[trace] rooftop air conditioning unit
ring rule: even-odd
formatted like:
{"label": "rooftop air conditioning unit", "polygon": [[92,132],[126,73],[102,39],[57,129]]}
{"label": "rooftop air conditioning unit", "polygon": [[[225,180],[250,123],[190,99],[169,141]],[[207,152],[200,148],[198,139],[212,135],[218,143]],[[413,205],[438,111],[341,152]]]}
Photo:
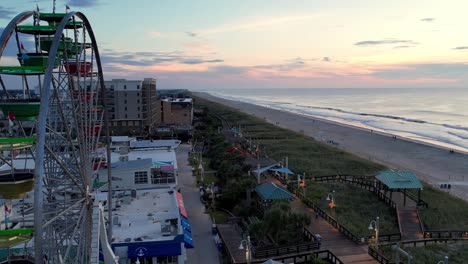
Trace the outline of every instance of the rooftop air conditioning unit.
{"label": "rooftop air conditioning unit", "polygon": [[119,160],[122,161],[128,161],[129,160],[128,155],[123,155],[119,157]]}

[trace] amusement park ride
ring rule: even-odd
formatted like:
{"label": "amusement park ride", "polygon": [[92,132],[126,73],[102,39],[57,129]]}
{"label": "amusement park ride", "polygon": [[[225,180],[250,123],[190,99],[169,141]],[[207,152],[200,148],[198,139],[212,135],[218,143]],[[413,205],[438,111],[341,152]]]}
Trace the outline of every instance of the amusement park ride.
{"label": "amusement park ride", "polygon": [[[0,247],[9,253],[14,249],[21,248],[21,262],[12,258],[8,260],[12,263],[101,263],[117,263],[109,245],[105,223],[103,206],[94,199],[99,189],[96,183],[96,171],[106,166],[110,176],[110,167],[106,164],[110,158],[108,120],[105,106],[106,100],[102,68],[97,43],[89,21],[82,12],[55,13],[55,0],[53,13],[34,11],[21,13],[11,20],[0,35],[0,84],[3,95],[0,99],[1,120],[3,127],[0,134],[0,194],[5,200],[5,219],[1,219]],[[13,59],[5,53],[5,49],[15,49],[18,55]],[[39,94],[34,97],[31,87],[37,87]],[[110,208],[110,199],[106,205]]]}

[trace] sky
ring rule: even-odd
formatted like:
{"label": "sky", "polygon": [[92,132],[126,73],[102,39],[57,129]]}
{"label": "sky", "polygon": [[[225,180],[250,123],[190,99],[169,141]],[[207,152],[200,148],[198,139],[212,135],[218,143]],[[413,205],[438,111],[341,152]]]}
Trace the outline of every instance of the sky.
{"label": "sky", "polygon": [[[225,88],[349,88],[357,87],[370,88],[431,87],[466,88],[468,79],[468,36],[466,32],[468,1],[464,0],[394,0],[390,1],[376,0],[199,0],[195,1],[179,0],[56,0],[57,12],[65,12],[65,5],[69,5],[72,11],[82,11],[90,21],[96,36],[106,79],[122,78],[134,80],[145,78],[157,78],[159,89],[172,89],[181,88],[195,90]],[[52,0],[17,0],[0,2],[0,28],[5,27],[12,18],[20,12],[35,9],[37,3],[41,11],[52,11]]]}

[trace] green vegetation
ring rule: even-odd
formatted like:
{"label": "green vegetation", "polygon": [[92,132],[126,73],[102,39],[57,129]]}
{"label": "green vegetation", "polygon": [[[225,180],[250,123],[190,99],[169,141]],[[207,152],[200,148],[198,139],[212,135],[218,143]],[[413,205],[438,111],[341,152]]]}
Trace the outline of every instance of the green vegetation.
{"label": "green vegetation", "polygon": [[[381,234],[399,233],[395,212],[383,202],[374,194],[370,192],[349,184],[339,183],[308,182],[306,186],[306,196],[322,209],[337,220],[341,224],[354,234],[362,237],[372,235],[372,232],[368,230],[369,223],[378,216],[380,219]],[[329,207],[329,203],[326,199],[329,193],[332,193],[336,207],[332,209]]]}
{"label": "green vegetation", "polygon": [[307,176],[340,175],[373,175],[379,171],[384,170],[383,166],[361,158],[328,145],[317,141],[305,135],[275,126],[266,122],[262,119],[236,111],[223,105],[204,100],[200,98],[196,98],[197,106],[208,107],[210,113],[215,113],[221,118],[228,121],[231,126],[240,127],[244,138],[251,138],[253,145],[258,146],[260,151],[260,155],[270,157],[276,160],[281,160],[288,156],[289,164],[289,168],[296,172],[305,172]]}
{"label": "green vegetation", "polygon": [[429,208],[422,209],[420,210],[422,219],[426,229],[431,230],[468,230],[468,202],[448,194],[444,191],[437,189],[425,184],[424,189],[421,193],[421,198],[429,204]]}
{"label": "green vegetation", "polygon": [[[468,258],[468,242],[464,241],[462,242],[449,242],[446,244],[433,244],[427,245],[423,247],[404,247],[404,250],[408,252],[413,256],[413,261],[410,263],[418,264],[437,263],[443,260],[445,256],[449,256],[449,263],[465,263]],[[393,261],[393,255],[390,246],[385,246],[382,250],[386,257]],[[406,260],[403,256],[399,260],[405,262]]]}
{"label": "green vegetation", "polygon": [[222,211],[216,210],[210,210],[209,213],[211,217],[214,221],[213,222],[217,224],[223,224],[227,223],[227,219],[229,218],[229,215]]}
{"label": "green vegetation", "polygon": [[310,218],[305,214],[291,212],[290,204],[288,201],[280,200],[274,202],[270,208],[266,211],[265,211],[263,219],[256,223],[250,225],[249,233],[258,239],[263,239],[269,234],[279,246],[293,242],[298,242],[302,241],[303,226],[310,224]]}

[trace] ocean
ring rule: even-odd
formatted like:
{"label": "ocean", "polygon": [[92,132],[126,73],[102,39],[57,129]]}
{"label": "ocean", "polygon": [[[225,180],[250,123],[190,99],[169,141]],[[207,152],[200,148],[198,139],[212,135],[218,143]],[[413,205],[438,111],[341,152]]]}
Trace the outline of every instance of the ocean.
{"label": "ocean", "polygon": [[220,89],[203,91],[218,97],[233,100],[241,101],[291,112],[302,115],[326,119],[337,122],[382,132],[466,152],[468,152],[468,89],[444,88],[389,88],[385,89],[357,88],[296,88],[292,89]]}

